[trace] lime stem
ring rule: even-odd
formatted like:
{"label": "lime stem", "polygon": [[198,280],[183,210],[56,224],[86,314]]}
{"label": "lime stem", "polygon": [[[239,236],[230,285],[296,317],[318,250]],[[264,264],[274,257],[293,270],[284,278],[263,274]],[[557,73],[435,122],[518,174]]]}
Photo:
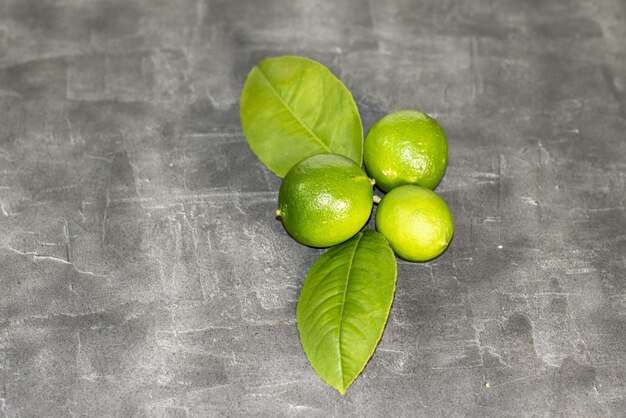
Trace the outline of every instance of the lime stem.
{"label": "lime stem", "polygon": [[375,195],[373,197],[373,201],[375,204],[379,204],[381,200],[381,198],[379,196]]}
{"label": "lime stem", "polygon": [[277,209],[275,212],[275,216],[280,218],[282,214],[283,213],[279,210],[281,209]]}
{"label": "lime stem", "polygon": [[372,186],[374,186],[376,184],[376,180],[372,178],[369,179],[369,180]]}

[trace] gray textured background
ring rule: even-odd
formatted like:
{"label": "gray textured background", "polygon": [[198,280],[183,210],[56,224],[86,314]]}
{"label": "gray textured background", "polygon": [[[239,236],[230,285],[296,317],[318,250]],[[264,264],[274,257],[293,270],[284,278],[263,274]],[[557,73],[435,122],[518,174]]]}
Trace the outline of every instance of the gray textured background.
{"label": "gray textured background", "polygon": [[[0,0],[0,416],[325,416],[329,415],[402,416],[625,416],[626,403],[626,4],[623,0],[519,1],[474,1],[190,0]],[[447,253],[428,264],[400,263],[396,297],[382,342],[365,371],[343,398],[316,377],[300,348],[295,322],[295,305],[304,276],[321,251],[297,245],[274,218],[279,181],[255,159],[241,134],[237,98],[248,70],[261,58],[287,53],[305,55],[327,64],[353,92],[367,129],[376,119],[393,110],[417,107],[439,119],[449,138],[450,166],[438,190],[455,215],[456,235]]]}

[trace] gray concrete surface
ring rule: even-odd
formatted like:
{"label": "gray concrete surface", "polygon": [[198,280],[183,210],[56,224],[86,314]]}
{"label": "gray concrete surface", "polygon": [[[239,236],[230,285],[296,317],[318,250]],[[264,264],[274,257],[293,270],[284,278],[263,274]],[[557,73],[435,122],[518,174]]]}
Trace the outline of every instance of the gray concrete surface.
{"label": "gray concrete surface", "polygon": [[[385,1],[277,0],[236,1],[220,0],[0,0],[0,417],[61,416],[538,416],[597,417],[626,415],[626,5],[623,0]],[[450,166],[438,191],[448,202],[455,217],[456,235],[444,256],[427,264],[400,263],[397,293],[385,334],[372,360],[344,398],[317,378],[300,348],[295,322],[295,305],[304,276],[321,251],[297,245],[274,218],[279,181],[254,158],[240,131],[237,98],[248,70],[261,58],[281,54],[302,54],[327,64],[351,89],[362,113],[365,129],[387,112],[405,108],[421,109],[437,117],[449,136]]]}

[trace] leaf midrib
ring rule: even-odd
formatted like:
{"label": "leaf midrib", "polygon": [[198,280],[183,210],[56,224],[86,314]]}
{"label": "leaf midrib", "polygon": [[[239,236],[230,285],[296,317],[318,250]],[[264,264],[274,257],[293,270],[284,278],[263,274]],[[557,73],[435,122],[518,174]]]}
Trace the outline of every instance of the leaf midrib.
{"label": "leaf midrib", "polygon": [[318,142],[318,143],[326,152],[330,153],[331,151],[328,145],[325,144],[320,137],[315,134],[296,114],[286,101],[282,97],[276,89],[269,78],[264,72],[258,64],[256,67],[259,71],[263,78],[269,86],[280,102],[288,111],[300,124],[311,137]]}
{"label": "leaf midrib", "polygon": [[348,267],[344,289],[339,320],[338,348],[339,354],[339,363],[341,376],[342,390],[346,389],[345,388],[343,357],[342,355],[341,344],[342,328],[344,311],[348,286],[352,267],[355,256],[360,242],[364,234],[365,233],[361,232],[359,237],[355,244],[354,250],[353,250]]}

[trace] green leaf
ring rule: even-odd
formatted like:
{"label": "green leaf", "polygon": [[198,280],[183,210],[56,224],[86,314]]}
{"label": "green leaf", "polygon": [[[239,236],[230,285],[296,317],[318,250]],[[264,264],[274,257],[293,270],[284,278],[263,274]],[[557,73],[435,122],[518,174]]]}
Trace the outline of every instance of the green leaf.
{"label": "green leaf", "polygon": [[380,233],[366,229],[350,240],[327,251],[313,265],[304,283],[297,309],[297,323],[303,348],[314,370],[328,384],[343,394],[361,372],[372,355],[382,335],[389,313],[394,295],[397,273],[396,259],[387,241]]}
{"label": "green leaf", "polygon": [[362,125],[358,110],[351,94],[341,81],[334,76],[326,67],[319,63],[306,58],[293,56],[283,56],[262,60],[250,71],[242,91],[240,103],[240,115],[243,132],[251,148],[263,164],[280,177],[284,176],[293,165],[310,156],[322,153],[334,153],[344,155],[361,165],[362,161],[363,138]]}

